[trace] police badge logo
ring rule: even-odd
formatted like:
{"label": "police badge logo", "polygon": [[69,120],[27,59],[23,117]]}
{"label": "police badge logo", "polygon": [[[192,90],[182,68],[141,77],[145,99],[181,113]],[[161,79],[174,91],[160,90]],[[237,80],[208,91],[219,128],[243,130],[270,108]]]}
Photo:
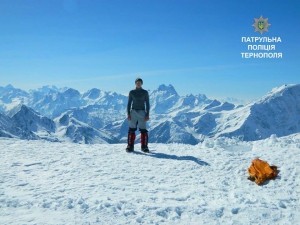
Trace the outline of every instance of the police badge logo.
{"label": "police badge logo", "polygon": [[268,31],[268,28],[271,24],[268,23],[268,18],[263,18],[261,15],[261,17],[257,19],[258,18],[254,18],[255,21],[253,25],[251,25],[255,28],[255,32],[260,32],[262,35],[263,33]]}

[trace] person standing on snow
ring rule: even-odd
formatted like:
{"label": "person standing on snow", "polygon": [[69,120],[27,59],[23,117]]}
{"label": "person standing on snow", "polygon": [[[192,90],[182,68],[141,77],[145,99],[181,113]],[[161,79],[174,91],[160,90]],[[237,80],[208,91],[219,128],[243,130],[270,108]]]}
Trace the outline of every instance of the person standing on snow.
{"label": "person standing on snow", "polygon": [[128,138],[127,142],[128,144],[126,150],[128,152],[134,151],[135,132],[137,129],[137,124],[141,135],[141,150],[144,152],[149,152],[148,145],[148,132],[146,128],[146,123],[149,119],[149,112],[150,108],[148,91],[142,88],[143,82],[142,78],[137,78],[135,81],[136,88],[130,91],[128,100],[127,109],[127,118],[129,122]]}

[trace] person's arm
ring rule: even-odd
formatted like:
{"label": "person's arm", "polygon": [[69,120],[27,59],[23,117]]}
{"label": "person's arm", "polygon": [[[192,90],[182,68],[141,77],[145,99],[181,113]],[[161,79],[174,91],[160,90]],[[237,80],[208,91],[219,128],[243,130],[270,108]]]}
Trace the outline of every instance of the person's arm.
{"label": "person's arm", "polygon": [[130,112],[133,99],[132,100],[131,92],[129,92],[128,102],[127,107],[127,117],[130,121],[131,118],[130,117]]}
{"label": "person's arm", "polygon": [[149,95],[147,90],[146,95],[146,100],[145,98],[146,107],[146,118],[144,119],[149,120],[150,105],[149,100]]}

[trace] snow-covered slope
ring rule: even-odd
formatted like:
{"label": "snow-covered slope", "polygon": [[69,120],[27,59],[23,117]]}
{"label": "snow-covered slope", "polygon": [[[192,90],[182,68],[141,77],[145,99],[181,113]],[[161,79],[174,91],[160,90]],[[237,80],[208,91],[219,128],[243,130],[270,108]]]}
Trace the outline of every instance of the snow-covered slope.
{"label": "snow-covered slope", "polygon": [[39,139],[39,137],[26,127],[22,127],[17,124],[14,119],[11,118],[1,113],[0,114],[0,137],[5,137],[27,139]]}
{"label": "snow-covered slope", "polygon": [[1,113],[0,114],[0,137],[14,137],[14,136],[11,132],[13,124],[13,121],[7,116]]}
{"label": "snow-covered slope", "polygon": [[219,121],[216,136],[237,136],[241,137],[245,140],[257,140],[269,137],[273,134],[279,136],[283,136],[300,132],[300,84],[296,85],[284,85],[278,88],[273,89],[273,90],[260,100],[237,109],[229,113],[224,113],[220,116],[221,120]]}
{"label": "snow-covered slope", "polygon": [[76,143],[92,144],[101,143],[117,143],[118,141],[114,136],[105,131],[96,129],[90,126],[89,125],[78,120],[72,116],[72,113],[66,112],[59,117],[55,119],[56,124],[57,128],[57,132],[56,134],[59,139],[67,140]]}
{"label": "snow-covered slope", "polygon": [[55,123],[50,119],[44,116],[43,116],[36,112],[32,109],[24,105],[19,105],[19,106],[11,110],[8,114],[12,119],[16,125],[23,129],[33,131],[31,132],[40,133],[45,133],[43,132],[50,133],[54,133],[55,131]]}
{"label": "snow-covered slope", "polygon": [[[235,139],[220,138],[216,139],[207,139],[202,143],[194,146],[178,144],[150,144],[151,153],[147,155],[139,152],[129,154],[124,151],[125,144],[106,144],[84,145],[69,143],[57,143],[42,141],[25,141],[14,139],[0,139],[0,201],[0,224],[47,224],[103,224],[107,225],[124,224],[196,225],[201,224],[236,224],[251,225],[255,224],[272,225],[277,224],[294,225],[300,223],[300,178],[299,174],[300,168],[300,134],[279,138],[274,136],[264,140],[252,142],[242,142]],[[255,156],[279,167],[280,172],[278,178],[260,186],[248,180],[247,170]]]}
{"label": "snow-covered slope", "polygon": [[155,127],[152,128],[149,133],[149,141],[160,143],[174,143],[193,144],[197,144],[198,142],[194,136],[177,123],[175,121],[171,120],[167,120],[164,122],[160,123]]}

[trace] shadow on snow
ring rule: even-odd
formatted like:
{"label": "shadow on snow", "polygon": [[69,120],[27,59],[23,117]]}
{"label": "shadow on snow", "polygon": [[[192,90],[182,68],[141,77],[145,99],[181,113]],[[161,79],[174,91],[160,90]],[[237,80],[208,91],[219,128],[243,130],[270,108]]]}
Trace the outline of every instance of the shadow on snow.
{"label": "shadow on snow", "polygon": [[180,156],[167,154],[163,153],[159,153],[153,152],[152,151],[149,153],[143,153],[135,151],[133,152],[136,154],[137,154],[151,157],[163,159],[168,159],[182,161],[182,160],[195,162],[196,163],[199,165],[204,166],[209,166],[210,164],[195,157],[191,156]]}

